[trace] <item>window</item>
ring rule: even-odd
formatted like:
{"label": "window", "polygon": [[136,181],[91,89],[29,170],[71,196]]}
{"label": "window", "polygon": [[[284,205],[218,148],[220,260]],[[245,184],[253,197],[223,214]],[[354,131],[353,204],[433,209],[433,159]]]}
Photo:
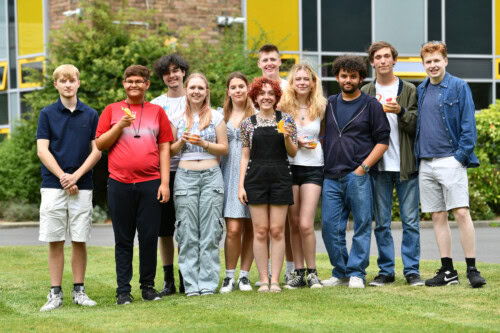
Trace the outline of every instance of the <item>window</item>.
{"label": "window", "polygon": [[6,82],[7,80],[7,65],[8,65],[6,61],[2,62],[0,62],[0,91],[5,90],[7,86]]}
{"label": "window", "polygon": [[288,71],[290,70],[293,65],[299,62],[299,56],[297,55],[285,54],[281,54],[280,56],[282,63],[280,67],[280,75],[281,77],[286,79],[288,75]]}
{"label": "window", "polygon": [[0,95],[0,126],[3,125],[8,125],[9,123],[9,119],[8,110],[9,112],[8,103],[8,95],[5,93],[1,94]]}
{"label": "window", "polygon": [[442,19],[441,0],[433,0],[427,2],[428,10],[427,8],[428,20],[428,40],[431,41],[433,40],[440,41],[442,40],[442,29],[441,25]]}
{"label": "window", "polygon": [[41,73],[45,73],[44,56],[39,56],[41,57],[37,57],[25,59],[19,59],[19,88],[28,88],[37,87],[41,86],[41,82],[33,82],[31,78],[33,74],[33,69]]}
{"label": "window", "polygon": [[303,51],[318,51],[318,46],[317,44],[318,40],[317,14],[317,0],[302,0],[302,35]]}
{"label": "window", "polygon": [[477,78],[492,79],[492,59],[475,59],[453,58],[448,58],[448,62],[447,71],[454,75],[463,79],[473,78]]}
{"label": "window", "polygon": [[405,79],[410,78],[424,78],[428,76],[424,68],[420,57],[398,57],[396,65],[394,67],[394,74],[397,76]]}
{"label": "window", "polygon": [[492,102],[492,84],[488,83],[468,83],[472,93],[473,100],[475,105],[475,110],[479,110],[487,108]]}
{"label": "window", "polygon": [[6,0],[0,0],[0,59],[7,59],[8,57],[8,50],[7,39],[4,37],[7,36],[8,30],[7,14],[5,8]]}
{"label": "window", "polygon": [[419,54],[420,50],[420,46],[424,41],[424,16],[424,0],[400,1],[402,0],[385,0],[381,1],[375,1],[375,41],[388,41],[397,49],[399,54]]}

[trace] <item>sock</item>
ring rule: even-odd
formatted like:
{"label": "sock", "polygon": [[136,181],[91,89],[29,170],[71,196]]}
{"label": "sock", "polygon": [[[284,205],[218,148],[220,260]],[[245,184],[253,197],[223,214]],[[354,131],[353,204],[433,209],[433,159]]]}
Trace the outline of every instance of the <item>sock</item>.
{"label": "sock", "polygon": [[307,273],[308,275],[312,273],[317,274],[317,272],[316,268],[307,268]]}
{"label": "sock", "polygon": [[233,278],[234,280],[235,274],[235,269],[227,270],[226,268],[226,277]]}
{"label": "sock", "polygon": [[74,283],[74,290],[84,290],[84,283]]}
{"label": "sock", "polygon": [[300,276],[304,276],[305,274],[306,269],[302,268],[303,269],[295,269],[296,274]]}
{"label": "sock", "polygon": [[465,258],[467,267],[475,267],[475,258]]}
{"label": "sock", "polygon": [[174,280],[174,269],[173,264],[171,265],[165,265],[163,266],[164,274],[164,281],[173,280]]}
{"label": "sock", "polygon": [[287,261],[286,264],[285,274],[287,275],[291,273],[295,270],[294,262]]}
{"label": "sock", "polygon": [[62,289],[61,286],[51,286],[51,291],[52,289],[55,294],[59,294],[60,293]]}
{"label": "sock", "polygon": [[448,270],[454,270],[452,258],[447,257],[443,257],[442,259],[441,257],[442,267],[447,269]]}
{"label": "sock", "polygon": [[240,270],[239,275],[239,279],[240,279],[244,277],[248,278],[249,274],[249,272],[248,271]]}

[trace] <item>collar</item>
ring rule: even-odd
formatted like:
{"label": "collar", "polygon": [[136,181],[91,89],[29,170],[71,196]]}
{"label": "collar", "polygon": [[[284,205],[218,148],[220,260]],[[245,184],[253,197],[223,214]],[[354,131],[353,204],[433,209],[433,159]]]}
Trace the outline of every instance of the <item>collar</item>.
{"label": "collar", "polygon": [[[441,87],[446,88],[447,88],[450,80],[451,76],[448,72],[445,72],[445,75],[443,79],[439,84]],[[430,78],[428,76],[424,82],[424,86],[426,89],[430,82]]]}
{"label": "collar", "polygon": [[[57,102],[56,103],[57,110],[62,112],[63,111],[67,110],[69,111],[62,103],[61,98],[59,97]],[[84,110],[83,106],[84,104],[80,101],[78,97],[77,98],[77,103],[74,111],[78,111],[83,112]]]}

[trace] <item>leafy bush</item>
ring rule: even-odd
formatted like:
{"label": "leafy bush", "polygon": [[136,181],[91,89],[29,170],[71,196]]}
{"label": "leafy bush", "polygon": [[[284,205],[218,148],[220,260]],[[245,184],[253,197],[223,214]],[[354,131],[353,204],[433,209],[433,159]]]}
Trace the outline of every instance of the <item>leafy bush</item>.
{"label": "leafy bush", "polygon": [[93,208],[92,219],[93,223],[104,223],[108,218],[107,209],[104,208],[98,205],[97,205]]}
{"label": "leafy bush", "polygon": [[32,203],[28,203],[24,201],[10,201],[8,202],[0,202],[0,218],[4,219],[11,222],[24,221],[39,221],[39,208],[38,204]]}

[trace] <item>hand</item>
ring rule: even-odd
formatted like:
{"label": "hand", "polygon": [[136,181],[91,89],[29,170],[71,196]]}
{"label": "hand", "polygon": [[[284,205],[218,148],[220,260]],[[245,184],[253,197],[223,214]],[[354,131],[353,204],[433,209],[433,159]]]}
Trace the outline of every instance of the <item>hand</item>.
{"label": "hand", "polygon": [[134,121],[135,119],[136,118],[132,116],[124,115],[120,120],[117,125],[123,129],[123,128],[130,127]]}
{"label": "hand", "polygon": [[79,189],[78,189],[77,185],[75,185],[71,186],[68,190],[67,188],[66,190],[69,196],[74,195],[75,195],[79,193]]}
{"label": "hand", "polygon": [[238,194],[238,198],[241,203],[246,206],[248,202],[248,200],[246,192],[244,188],[243,187],[239,187]]}
{"label": "hand", "polygon": [[301,147],[303,147],[307,149],[313,149],[316,147],[312,147],[311,148],[310,143],[314,141],[315,140],[309,140],[305,139],[308,137],[304,136],[302,136],[297,138],[298,142],[299,149]]}
{"label": "hand", "polygon": [[72,174],[64,173],[62,177],[60,179],[60,183],[63,188],[63,189],[67,190],[71,188],[72,186],[76,184],[79,178],[76,175]]}
{"label": "hand", "polygon": [[356,175],[361,176],[365,175],[366,174],[362,166],[357,166],[359,167],[355,169],[354,172]]}
{"label": "hand", "polygon": [[188,132],[184,132],[181,138],[181,140],[184,144],[186,143],[190,143],[190,133]]}
{"label": "hand", "polygon": [[284,126],[283,127],[283,131],[284,129],[285,133],[283,133],[285,138],[286,139],[290,137],[292,132],[292,126],[289,122],[285,122]]}
{"label": "hand", "polygon": [[392,99],[390,102],[386,102],[383,106],[384,112],[389,113],[399,114],[401,111],[401,106],[397,103],[396,99]]}
{"label": "hand", "polygon": [[157,201],[158,199],[160,203],[166,203],[169,201],[170,197],[170,193],[169,186],[164,184],[161,184],[158,190],[157,195]]}

